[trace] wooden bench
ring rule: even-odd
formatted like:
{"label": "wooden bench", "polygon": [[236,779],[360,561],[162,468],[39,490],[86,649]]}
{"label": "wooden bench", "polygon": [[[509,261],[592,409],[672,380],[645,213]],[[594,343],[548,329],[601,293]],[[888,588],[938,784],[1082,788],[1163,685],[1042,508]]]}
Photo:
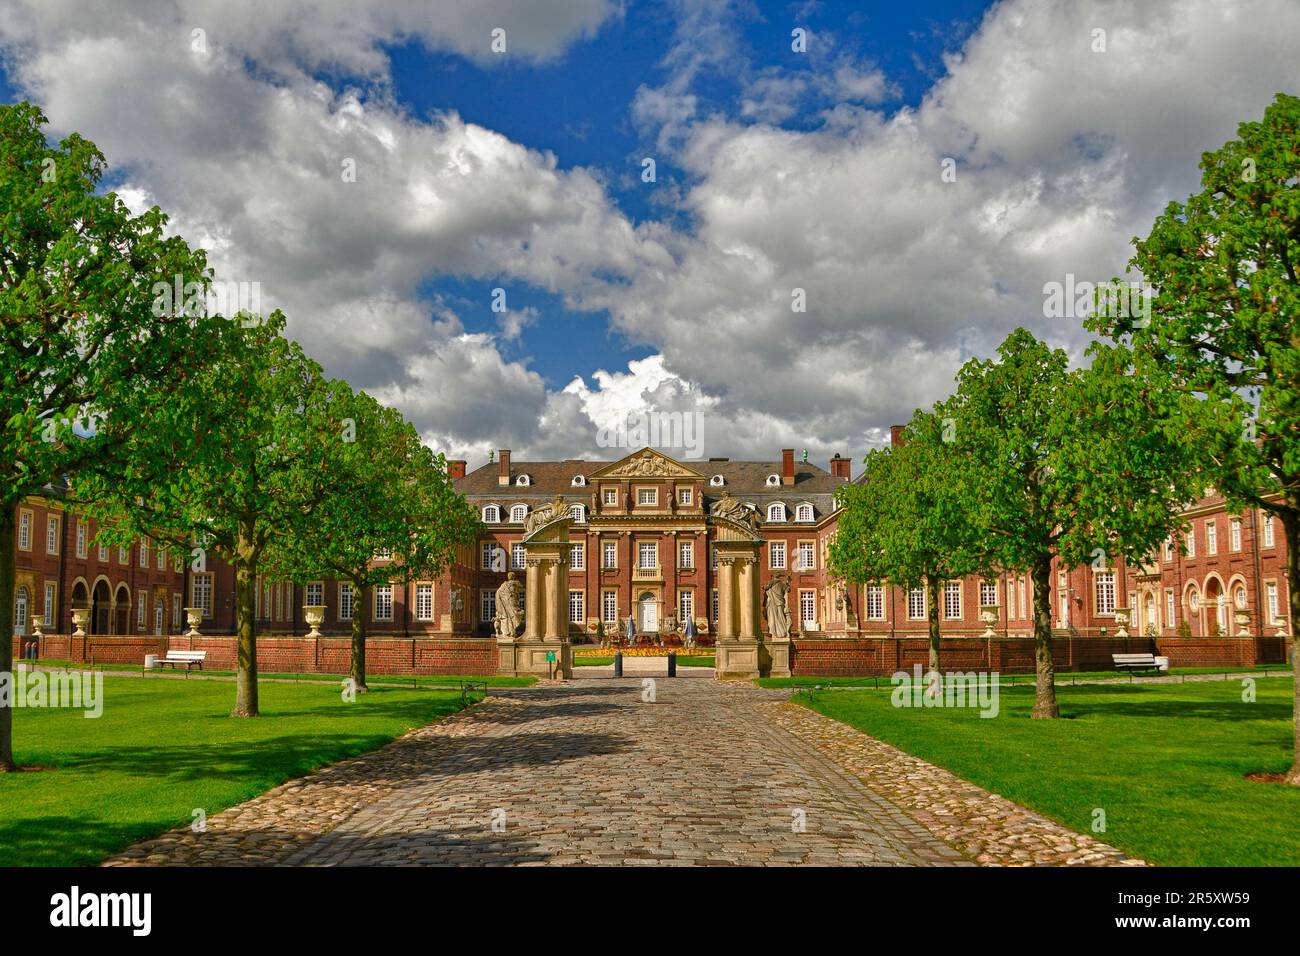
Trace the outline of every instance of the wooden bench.
{"label": "wooden bench", "polygon": [[1154,654],[1147,653],[1143,654],[1111,654],[1114,665],[1117,670],[1141,671],[1146,672],[1167,670],[1167,664],[1158,659]]}
{"label": "wooden bench", "polygon": [[207,651],[189,651],[176,650],[170,651],[163,657],[158,659],[156,663],[159,668],[170,665],[174,669],[180,665],[186,666],[188,672],[192,667],[196,666],[201,670],[206,659]]}

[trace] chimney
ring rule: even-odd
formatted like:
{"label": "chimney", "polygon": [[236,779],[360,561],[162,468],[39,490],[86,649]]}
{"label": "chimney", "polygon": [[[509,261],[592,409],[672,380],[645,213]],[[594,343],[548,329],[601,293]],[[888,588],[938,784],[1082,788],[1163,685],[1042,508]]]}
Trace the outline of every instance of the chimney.
{"label": "chimney", "polygon": [[511,478],[510,466],[511,460],[511,453],[509,449],[501,449],[498,453],[499,467],[498,484],[502,486],[509,486]]}
{"label": "chimney", "polygon": [[837,453],[830,461],[830,472],[833,477],[851,481],[851,460]]}
{"label": "chimney", "polygon": [[793,485],[795,481],[794,462],[794,449],[782,449],[782,485]]}
{"label": "chimney", "polygon": [[904,442],[905,425],[892,425],[890,429],[890,443],[891,447],[900,447]]}
{"label": "chimney", "polygon": [[447,462],[449,478],[453,480],[464,478],[466,474],[467,460],[450,460]]}

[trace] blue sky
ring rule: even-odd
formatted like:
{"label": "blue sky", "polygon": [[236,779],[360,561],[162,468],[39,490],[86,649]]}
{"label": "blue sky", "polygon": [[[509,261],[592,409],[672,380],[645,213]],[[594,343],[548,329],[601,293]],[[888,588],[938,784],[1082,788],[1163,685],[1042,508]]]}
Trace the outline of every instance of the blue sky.
{"label": "blue sky", "polygon": [[[509,0],[416,4],[400,0],[170,0],[114,4],[0,0],[0,101],[28,95],[49,115],[51,136],[80,131],[107,154],[111,186],[134,210],[158,203],[181,235],[207,249],[220,279],[258,284],[263,309],[283,308],[290,332],[326,369],[404,411],[433,448],[476,462],[502,446],[528,457],[609,457],[596,436],[632,412],[689,412],[703,417],[705,453],[770,459],[783,447],[808,448],[815,462],[840,452],[858,459],[896,424],[951,392],[954,373],[971,356],[988,356],[1017,324],[1080,357],[1088,341],[1077,318],[1045,314],[1046,285],[1118,276],[1158,210],[1197,187],[1197,158],[1261,114],[1276,92],[1300,90],[1300,5],[1290,0],[1244,0],[1250,11],[1214,0],[957,0],[900,4],[723,0]],[[791,51],[793,28],[808,30],[808,53]],[[508,53],[488,49],[495,27],[506,29]],[[656,160],[656,182],[641,182],[643,158]],[[492,311],[493,289],[505,289],[507,313]]]}

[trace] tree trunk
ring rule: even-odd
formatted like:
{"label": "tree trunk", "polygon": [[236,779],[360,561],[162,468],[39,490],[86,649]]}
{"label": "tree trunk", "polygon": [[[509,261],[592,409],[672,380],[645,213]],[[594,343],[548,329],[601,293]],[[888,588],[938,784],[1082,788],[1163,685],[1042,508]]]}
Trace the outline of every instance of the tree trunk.
{"label": "tree trunk", "polygon": [[942,583],[934,576],[928,576],[927,581],[927,612],[929,632],[929,670],[940,673],[940,643],[941,637],[939,619],[939,591]]}
{"label": "tree trunk", "polygon": [[1051,563],[1050,555],[1043,555],[1033,566],[1031,576],[1033,590],[1036,673],[1036,696],[1031,717],[1046,719],[1059,718],[1059,708],[1055,692],[1050,609]]}
{"label": "tree trunk", "polygon": [[[0,675],[11,675],[13,671],[13,638],[16,583],[15,576],[16,513],[14,502],[5,502],[0,507],[4,510],[0,515],[0,639]],[[16,769],[12,746],[12,732],[13,706],[0,706],[0,772],[9,772]]]}
{"label": "tree trunk", "polygon": [[1293,510],[1281,515],[1286,540],[1287,562],[1287,582],[1289,601],[1289,622],[1293,676],[1293,763],[1285,778],[1287,783],[1300,787],[1300,629],[1296,628],[1300,621],[1300,514]]}
{"label": "tree trunk", "polygon": [[351,584],[353,591],[353,609],[351,631],[351,651],[350,676],[354,683],[355,690],[359,693],[367,691],[365,655],[366,651],[366,614],[365,599],[366,589],[355,581]]}
{"label": "tree trunk", "polygon": [[255,610],[256,566],[241,559],[235,568],[236,588],[236,624],[238,661],[236,702],[232,717],[259,717],[256,651]]}

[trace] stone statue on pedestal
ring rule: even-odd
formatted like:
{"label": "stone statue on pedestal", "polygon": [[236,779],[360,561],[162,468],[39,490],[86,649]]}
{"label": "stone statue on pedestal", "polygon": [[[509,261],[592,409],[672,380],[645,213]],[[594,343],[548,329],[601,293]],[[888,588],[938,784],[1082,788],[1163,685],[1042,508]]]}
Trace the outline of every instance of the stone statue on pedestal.
{"label": "stone statue on pedestal", "polygon": [[788,579],[784,576],[777,576],[764,588],[764,604],[769,634],[773,638],[788,638],[790,634],[791,622],[787,599],[790,589]]}
{"label": "stone statue on pedestal", "polygon": [[513,571],[507,574],[507,580],[500,585],[496,592],[496,611],[494,622],[496,633],[499,638],[512,638],[517,634],[520,624],[520,616],[518,608],[518,595],[522,589]]}

